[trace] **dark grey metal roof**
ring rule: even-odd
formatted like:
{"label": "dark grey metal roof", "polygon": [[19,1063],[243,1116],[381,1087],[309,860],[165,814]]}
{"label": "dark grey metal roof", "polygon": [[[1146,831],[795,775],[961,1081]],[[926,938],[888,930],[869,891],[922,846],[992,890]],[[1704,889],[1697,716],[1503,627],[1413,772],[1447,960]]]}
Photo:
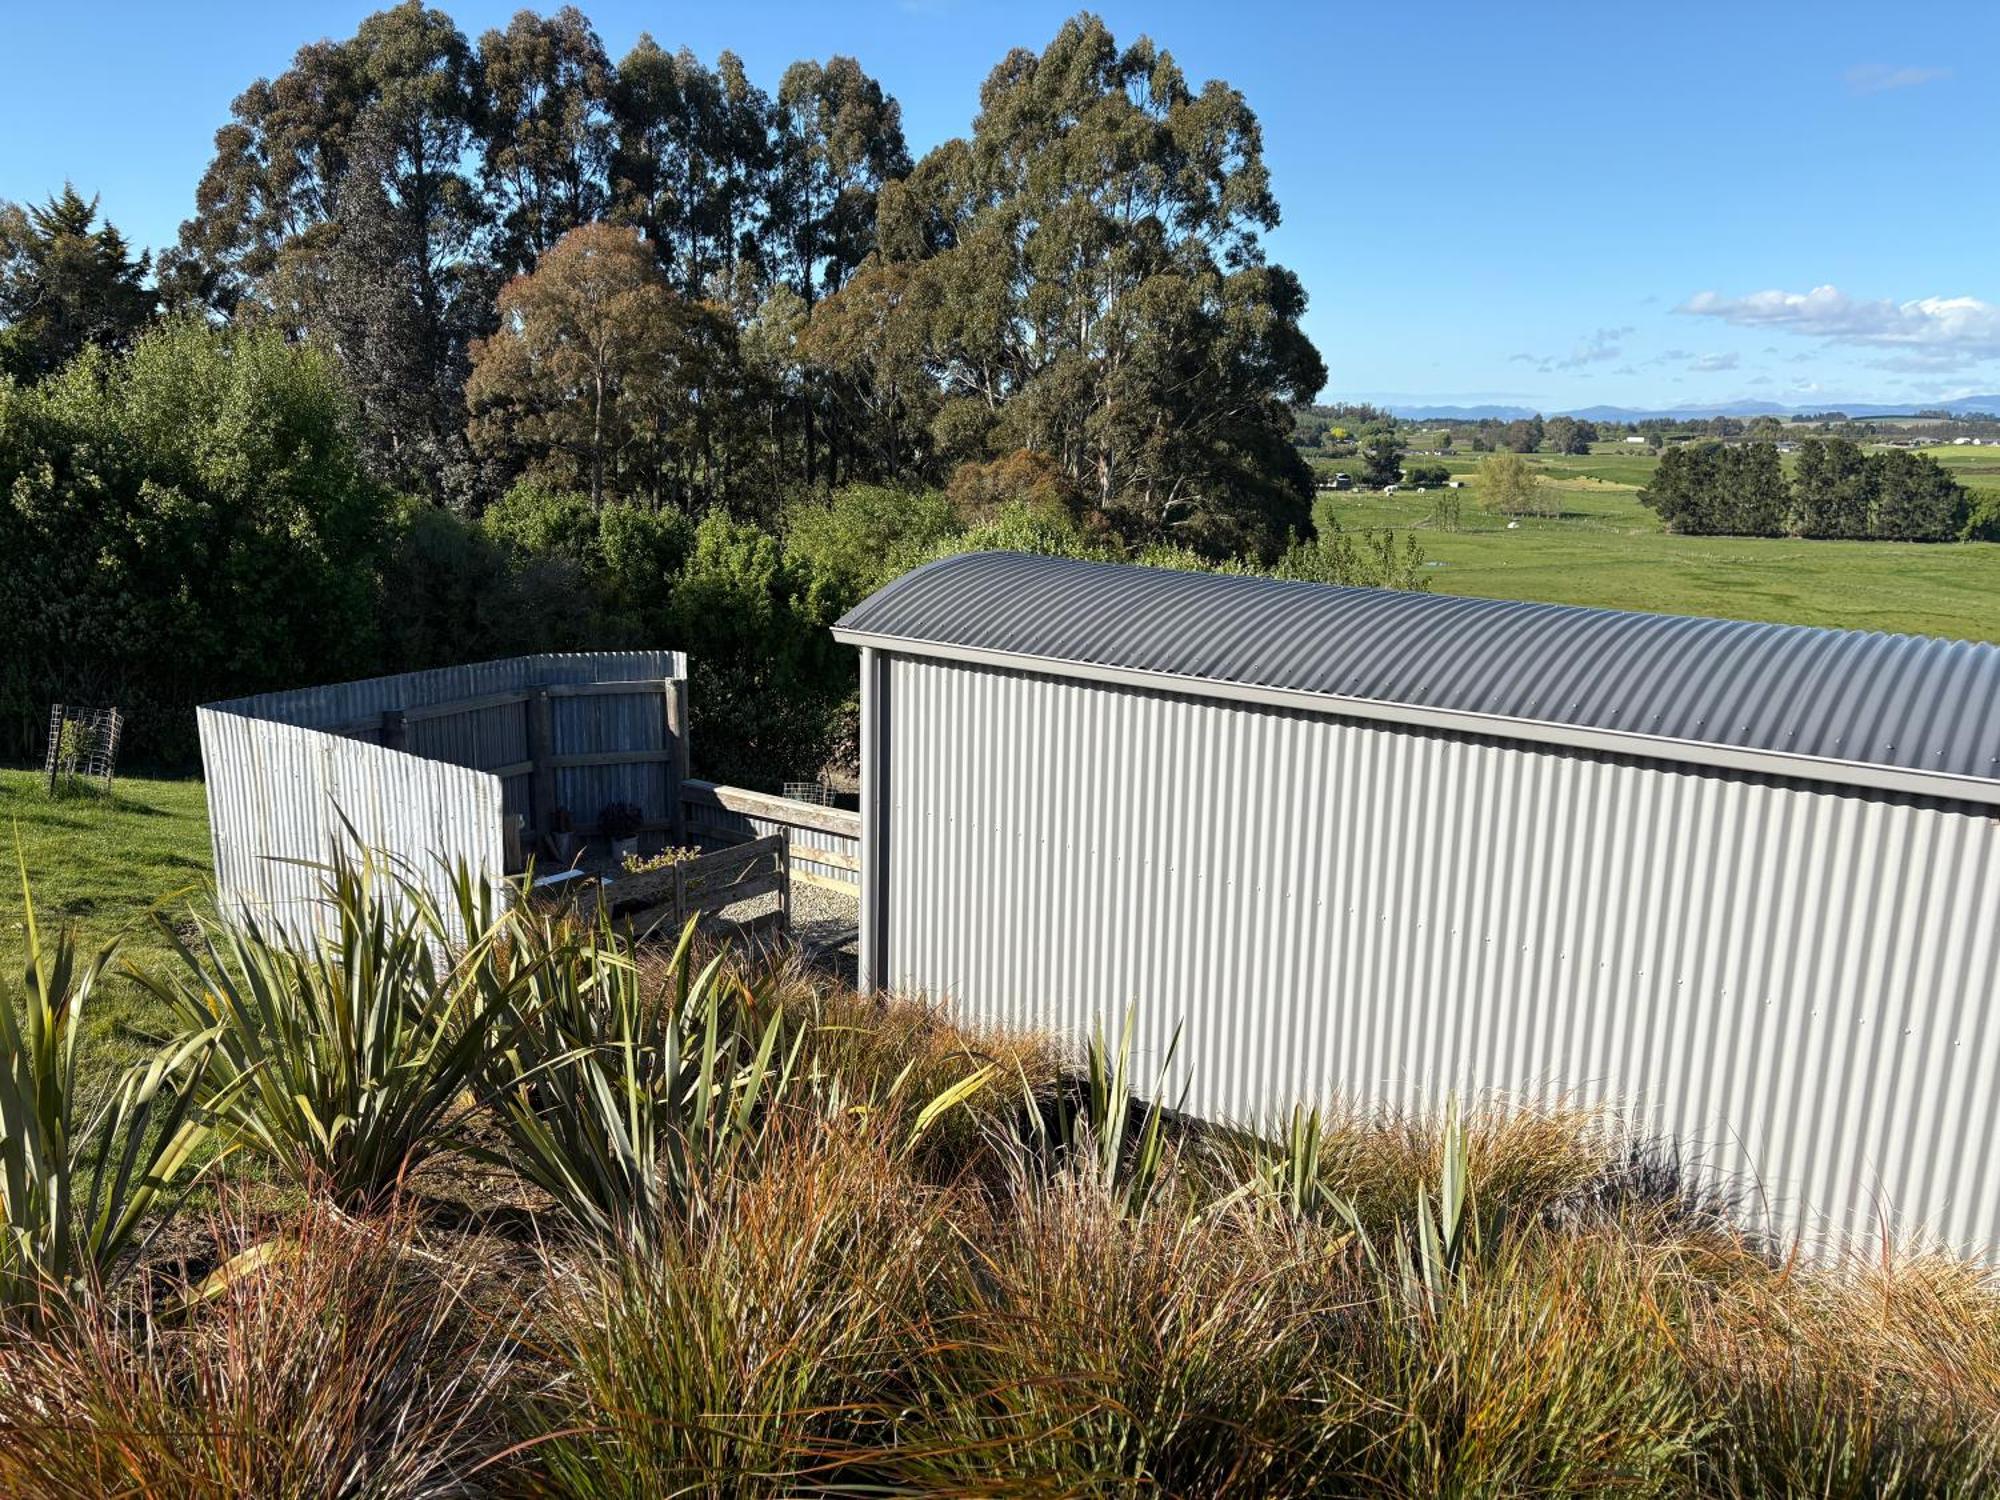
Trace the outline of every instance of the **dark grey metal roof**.
{"label": "dark grey metal roof", "polygon": [[[975,553],[932,562],[890,583],[848,613],[835,628],[841,639],[890,648],[1163,676],[1213,684],[1578,729],[1578,743],[1595,743],[1602,734],[1655,738],[1695,745],[1992,783],[1960,790],[1981,800],[2000,800],[2000,647],[1930,638],[1336,586],[999,553]],[[1895,786],[1916,778],[1867,778],[1866,783]]]}

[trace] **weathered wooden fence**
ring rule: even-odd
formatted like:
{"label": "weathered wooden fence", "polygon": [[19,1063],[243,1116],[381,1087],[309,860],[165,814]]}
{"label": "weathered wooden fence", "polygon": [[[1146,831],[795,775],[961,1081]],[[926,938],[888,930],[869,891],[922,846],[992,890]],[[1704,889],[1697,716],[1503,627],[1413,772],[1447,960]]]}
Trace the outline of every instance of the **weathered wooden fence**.
{"label": "weathered wooden fence", "polygon": [[[726,846],[655,870],[620,875],[594,889],[590,899],[607,908],[619,927],[642,936],[651,933],[677,934],[690,918],[714,923],[745,937],[783,929],[789,918],[791,887],[791,844],[780,834]],[[742,912],[741,907],[775,895],[777,901],[758,913]]]}
{"label": "weathered wooden fence", "polygon": [[859,813],[698,780],[687,780],[683,786],[683,805],[688,835],[705,843],[726,843],[779,835],[788,839],[792,878],[859,897],[861,824]]}

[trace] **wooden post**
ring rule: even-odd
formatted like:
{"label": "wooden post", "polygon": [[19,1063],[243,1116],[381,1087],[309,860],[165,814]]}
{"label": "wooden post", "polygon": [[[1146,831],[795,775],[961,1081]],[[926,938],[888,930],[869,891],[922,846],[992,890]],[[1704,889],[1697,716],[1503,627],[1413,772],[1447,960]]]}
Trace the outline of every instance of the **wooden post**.
{"label": "wooden post", "polygon": [[780,930],[788,936],[792,929],[792,897],[791,844],[788,836],[781,844],[778,851],[780,884],[779,893]]}
{"label": "wooden post", "polygon": [[685,678],[666,679],[662,684],[665,746],[671,753],[665,765],[669,819],[673,841],[678,845],[686,843],[686,818],[682,799],[684,783],[689,779],[688,701],[687,682]]}
{"label": "wooden post", "polygon": [[538,841],[551,839],[555,831],[554,816],[556,809],[556,775],[552,703],[547,689],[538,689],[528,701],[529,758],[533,764],[532,781],[532,801]]}
{"label": "wooden post", "polygon": [[407,722],[406,711],[401,708],[392,708],[382,711],[379,741],[382,747],[398,751],[406,750],[407,743]]}

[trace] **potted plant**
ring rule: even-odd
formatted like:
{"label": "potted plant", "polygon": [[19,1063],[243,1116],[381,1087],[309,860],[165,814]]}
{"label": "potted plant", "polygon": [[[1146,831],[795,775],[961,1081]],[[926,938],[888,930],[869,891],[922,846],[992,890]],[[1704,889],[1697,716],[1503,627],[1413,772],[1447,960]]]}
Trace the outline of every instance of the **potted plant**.
{"label": "potted plant", "polygon": [[604,806],[599,816],[599,830],[610,842],[612,862],[619,864],[637,852],[638,835],[644,822],[642,808],[629,802],[615,801]]}
{"label": "potted plant", "polygon": [[566,806],[559,806],[553,810],[550,821],[549,840],[556,860],[565,867],[573,865],[577,856],[579,843],[571,812]]}

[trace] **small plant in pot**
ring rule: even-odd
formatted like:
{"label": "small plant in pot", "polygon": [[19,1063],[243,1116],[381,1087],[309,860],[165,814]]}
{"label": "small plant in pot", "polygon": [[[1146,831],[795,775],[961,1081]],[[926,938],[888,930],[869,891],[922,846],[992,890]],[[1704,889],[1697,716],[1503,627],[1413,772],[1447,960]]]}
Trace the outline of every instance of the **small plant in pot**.
{"label": "small plant in pot", "polygon": [[574,827],[573,815],[566,806],[558,806],[550,816],[549,842],[556,860],[565,867],[573,866],[579,850],[579,839]]}
{"label": "small plant in pot", "polygon": [[644,819],[641,808],[629,802],[612,802],[605,806],[599,816],[599,830],[610,842],[612,862],[621,864],[629,857],[636,855],[638,838]]}

